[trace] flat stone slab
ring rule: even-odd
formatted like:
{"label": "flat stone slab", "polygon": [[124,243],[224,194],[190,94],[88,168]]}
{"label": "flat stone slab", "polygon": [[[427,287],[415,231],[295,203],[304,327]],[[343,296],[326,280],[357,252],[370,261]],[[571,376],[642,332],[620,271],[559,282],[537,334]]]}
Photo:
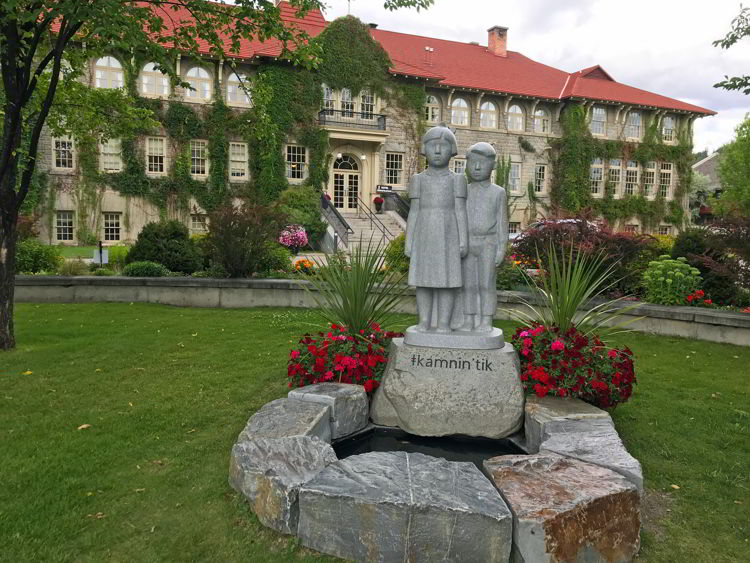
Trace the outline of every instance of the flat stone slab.
{"label": "flat stone slab", "polygon": [[359,385],[339,383],[321,383],[292,390],[287,394],[290,399],[313,402],[329,406],[331,415],[331,438],[336,439],[356,432],[367,426],[369,419],[369,399],[363,386]]}
{"label": "flat stone slab", "polygon": [[629,454],[611,422],[603,419],[591,419],[593,420],[564,421],[552,421],[545,425],[540,448],[540,453],[555,453],[608,468],[622,475],[635,484],[639,491],[643,492],[643,476],[641,466],[637,459]]}
{"label": "flat stone slab", "polygon": [[298,498],[299,486],[315,476],[326,466],[336,461],[337,457],[329,444],[316,437],[302,436],[277,438],[256,438],[234,444],[230,460],[229,482],[232,487],[246,497],[259,520],[262,524],[284,534],[296,534],[299,513]]}
{"label": "flat stone slab", "polygon": [[412,346],[417,346],[435,348],[464,349],[501,349],[504,345],[504,336],[502,330],[494,327],[491,332],[483,333],[454,331],[450,333],[420,332],[413,326],[407,328],[404,337],[405,343]]}
{"label": "flat stone slab", "polygon": [[578,562],[622,563],[631,561],[638,552],[640,527],[640,498],[636,487],[624,477],[606,468],[553,454],[540,454],[531,456],[501,456],[484,461],[484,466],[513,512],[513,545],[511,561],[515,563]]}
{"label": "flat stone slab", "polygon": [[246,426],[238,437],[237,442],[258,438],[278,438],[294,436],[315,436],[326,442],[331,442],[330,413],[330,406],[320,403],[283,398],[268,402],[250,418]]}
{"label": "flat stone slab", "polygon": [[520,365],[516,351],[509,342],[502,349],[486,350],[451,350],[408,346],[403,339],[393,339],[389,353],[389,360],[381,385],[375,392],[370,414],[374,424],[399,427],[410,433],[423,436],[440,436],[458,434],[480,437],[499,438],[509,436],[521,428],[523,421],[524,396],[520,378]]}
{"label": "flat stone slab", "polygon": [[551,421],[570,420],[586,420],[599,419],[608,421],[612,424],[611,417],[607,412],[585,402],[579,399],[571,398],[526,396],[524,425],[526,450],[530,453],[537,453],[541,444],[545,426]]}
{"label": "flat stone slab", "polygon": [[315,477],[300,487],[299,496],[300,512],[298,534],[304,546],[329,554],[358,561],[409,562],[455,561],[460,562],[507,562],[511,549],[512,516],[501,496],[486,477],[471,463],[453,462],[416,453],[396,452],[372,452],[343,459],[329,465]]}

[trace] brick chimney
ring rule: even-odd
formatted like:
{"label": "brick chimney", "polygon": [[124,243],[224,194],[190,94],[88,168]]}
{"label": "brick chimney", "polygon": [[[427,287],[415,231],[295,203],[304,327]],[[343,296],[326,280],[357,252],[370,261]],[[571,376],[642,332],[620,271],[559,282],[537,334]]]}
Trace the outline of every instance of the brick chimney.
{"label": "brick chimney", "polygon": [[494,26],[488,30],[488,50],[495,55],[505,57],[507,56],[507,35],[508,27]]}

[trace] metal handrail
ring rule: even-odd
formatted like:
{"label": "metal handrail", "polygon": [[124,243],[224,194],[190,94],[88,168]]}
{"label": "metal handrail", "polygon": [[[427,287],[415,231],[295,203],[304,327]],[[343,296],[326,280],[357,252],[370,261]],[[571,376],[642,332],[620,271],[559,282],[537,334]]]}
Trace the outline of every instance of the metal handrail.
{"label": "metal handrail", "polygon": [[[333,227],[336,237],[341,240],[345,247],[348,247],[349,243],[349,235],[355,232],[345,219],[326,197],[326,194],[321,193],[321,211],[328,221],[329,224]],[[335,241],[335,246],[337,249],[338,245]]]}
{"label": "metal handrail", "polygon": [[396,212],[403,220],[408,220],[408,217],[410,209],[410,204],[399,195],[399,194],[391,192],[392,193],[385,193],[379,194],[390,201],[394,203]]}
{"label": "metal handrail", "polygon": [[369,112],[359,112],[346,110],[324,109],[319,111],[318,118],[320,126],[329,125],[337,125],[362,129],[386,130],[386,115]]}
{"label": "metal handrail", "polygon": [[371,223],[371,227],[374,225],[380,230],[383,235],[389,242],[395,238],[394,234],[390,232],[383,222],[374,214],[367,204],[363,201],[359,195],[357,195],[358,204],[358,214],[364,207],[365,214]]}

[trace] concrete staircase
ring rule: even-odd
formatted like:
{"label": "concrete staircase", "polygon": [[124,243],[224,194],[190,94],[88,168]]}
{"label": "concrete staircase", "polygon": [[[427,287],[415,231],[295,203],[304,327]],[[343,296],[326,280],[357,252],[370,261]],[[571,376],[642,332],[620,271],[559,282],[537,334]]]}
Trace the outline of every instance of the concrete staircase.
{"label": "concrete staircase", "polygon": [[389,232],[384,234],[376,220],[374,223],[365,214],[357,215],[343,215],[355,233],[349,235],[349,251],[360,245],[365,249],[372,239],[371,245],[374,249],[379,243],[384,248],[388,243],[391,240],[404,232],[404,226],[402,220],[393,212],[385,212],[375,215]]}

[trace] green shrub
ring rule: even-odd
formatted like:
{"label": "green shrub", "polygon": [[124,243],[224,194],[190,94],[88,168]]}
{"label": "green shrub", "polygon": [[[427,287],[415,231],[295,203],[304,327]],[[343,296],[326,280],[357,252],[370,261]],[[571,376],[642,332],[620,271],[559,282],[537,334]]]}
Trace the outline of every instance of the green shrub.
{"label": "green shrub", "polygon": [[89,264],[85,262],[80,258],[69,260],[65,260],[60,267],[57,273],[62,276],[80,276],[90,274]]}
{"label": "green shrub", "polygon": [[281,192],[278,202],[281,211],[286,217],[286,223],[301,225],[306,231],[310,245],[315,247],[326,232],[327,224],[321,219],[320,192],[309,186],[301,186],[297,187],[291,187]]}
{"label": "green shrub", "polygon": [[96,276],[113,276],[117,274],[112,270],[107,268],[106,268],[98,268],[93,271],[93,275]]}
{"label": "green shrub", "polygon": [[515,264],[513,260],[508,256],[506,256],[502,264],[497,268],[496,279],[496,287],[500,290],[516,290],[520,287],[525,290],[525,276],[521,267]]}
{"label": "green shrub", "polygon": [[266,246],[264,251],[258,261],[258,271],[262,272],[277,271],[288,272],[292,270],[291,253],[287,248],[274,241],[269,241]]}
{"label": "green shrub", "polygon": [[171,273],[164,265],[150,261],[139,261],[128,264],[123,270],[123,275],[130,277],[168,277]]}
{"label": "green shrub", "polygon": [[126,260],[128,264],[135,262],[149,261],[161,264],[171,271],[189,274],[202,268],[203,260],[194,242],[190,239],[187,227],[178,221],[165,221],[147,224],[139,234],[135,243],[128,253]]}
{"label": "green shrub", "polygon": [[388,244],[385,250],[384,259],[385,257],[385,263],[389,270],[401,273],[408,273],[410,261],[404,254],[405,248],[405,234],[402,233],[391,241]]}
{"label": "green shrub", "polygon": [[43,244],[39,240],[30,238],[18,242],[16,256],[16,272],[23,274],[30,274],[42,272],[55,272],[63,262],[63,258],[58,247]]}
{"label": "green shrub", "polygon": [[649,302],[662,305],[680,305],[685,304],[686,296],[700,288],[701,283],[700,270],[689,265],[686,258],[682,257],[675,259],[670,258],[669,255],[663,255],[657,260],[651,262],[643,276],[644,285],[646,289],[646,298]]}
{"label": "green shrub", "polygon": [[197,271],[192,274],[192,277],[199,278],[207,278],[224,279],[229,277],[228,272],[223,268],[221,266],[213,265],[204,270]]}
{"label": "green shrub", "polygon": [[127,263],[127,258],[130,248],[126,246],[113,246],[108,248],[109,267],[114,270],[121,272]]}

